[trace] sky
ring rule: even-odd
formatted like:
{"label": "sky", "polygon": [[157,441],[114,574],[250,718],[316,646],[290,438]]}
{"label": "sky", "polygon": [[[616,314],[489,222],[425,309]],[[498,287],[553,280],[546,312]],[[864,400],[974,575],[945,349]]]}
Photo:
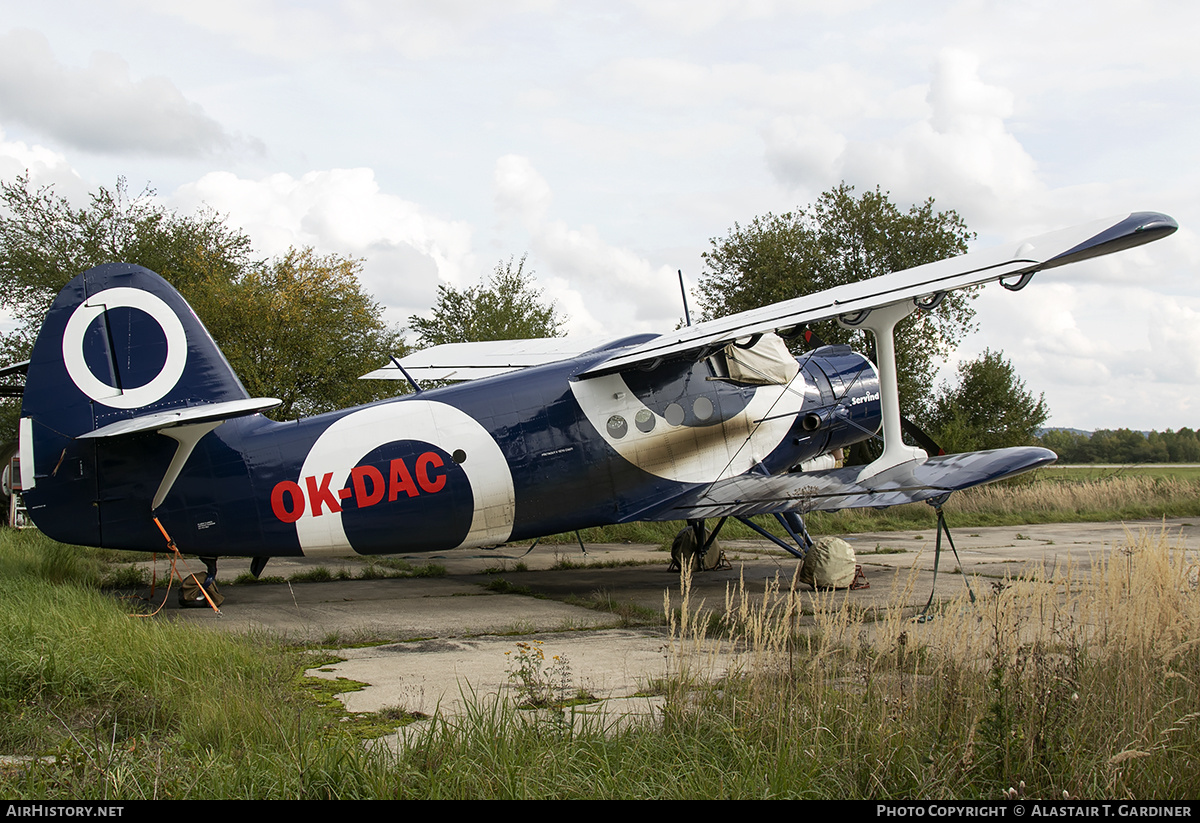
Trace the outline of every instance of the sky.
{"label": "sky", "polygon": [[1103,217],[1141,210],[1165,211],[1182,226],[1173,237],[1138,249],[1039,275],[1019,294],[990,285],[975,302],[978,326],[942,371],[952,379],[957,363],[1000,348],[1051,410],[1049,425],[1081,428],[1200,429],[1200,197],[1200,48],[1200,5],[1189,0],[1054,2],[807,0],[410,0],[325,2],[121,0],[0,2],[0,180],[23,174],[78,202],[121,177],[182,213],[211,207],[248,234],[263,259],[297,246],[364,259],[363,284],[398,325],[434,306],[438,285],[472,286],[504,260],[523,257],[574,333],[610,336],[672,330],[682,317],[677,269],[694,288],[711,242],[758,215],[800,209],[843,180],[860,191],[881,187],[903,210],[928,198],[961,214],[983,248]]}

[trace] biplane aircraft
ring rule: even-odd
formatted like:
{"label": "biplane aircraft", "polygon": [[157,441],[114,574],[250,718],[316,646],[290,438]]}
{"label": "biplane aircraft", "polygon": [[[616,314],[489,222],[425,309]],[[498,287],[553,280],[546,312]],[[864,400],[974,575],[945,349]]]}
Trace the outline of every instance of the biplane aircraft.
{"label": "biplane aircraft", "polygon": [[[163,550],[165,530],[183,551],[207,558],[250,556],[256,575],[270,556],[402,553],[495,545],[605,524],[772,514],[794,517],[809,511],[939,500],[954,492],[1052,463],[1053,452],[1031,447],[937,456],[903,442],[892,338],[895,324],[912,311],[934,311],[949,291],[996,281],[1016,292],[1038,272],[1153,241],[1177,230],[1176,221],[1160,213],[1140,212],[1035,237],[1015,245],[971,253],[657,335],[645,334],[573,350],[570,339],[453,344],[419,351],[372,375],[409,379],[418,391],[373,404],[281,423],[263,416],[278,400],[250,397],[203,326],[181,296],[159,276],[141,267],[113,262],[80,274],[61,291],[46,317],[29,362],[20,426],[20,465],[25,504],[36,527],[62,542],[147,551]],[[794,357],[782,341],[811,323],[832,318],[875,334],[877,363],[845,346],[821,346]],[[837,468],[827,456],[882,431],[883,453],[869,465]],[[418,378],[459,382],[421,391]]]}

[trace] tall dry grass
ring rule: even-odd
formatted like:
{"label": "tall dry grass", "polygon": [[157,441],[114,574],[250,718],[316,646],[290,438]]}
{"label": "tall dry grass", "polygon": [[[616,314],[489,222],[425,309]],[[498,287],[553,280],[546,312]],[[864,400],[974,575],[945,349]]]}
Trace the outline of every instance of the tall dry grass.
{"label": "tall dry grass", "polygon": [[[668,694],[667,727],[692,734],[718,734],[723,726],[776,752],[776,763],[789,763],[794,785],[807,778],[822,796],[867,797],[996,798],[1013,786],[1037,797],[1200,797],[1200,598],[1197,557],[1172,543],[1167,534],[1142,534],[1086,569],[1067,566],[1040,569],[1021,577],[974,586],[985,594],[973,605],[963,597],[945,604],[929,622],[914,622],[912,611],[895,605],[863,610],[847,592],[803,592],[791,581],[776,579],[756,593],[739,583],[716,610],[691,602],[686,578],[671,608],[676,691]],[[715,677],[716,686],[698,687],[701,675]],[[896,592],[889,604],[912,602]],[[910,578],[897,578],[896,587],[912,587]]]}
{"label": "tall dry grass", "polygon": [[1065,521],[1102,514],[1107,519],[1185,515],[1195,513],[1200,490],[1194,480],[1182,477],[1137,475],[1119,475],[1084,481],[1040,479],[1031,482],[1008,484],[993,484],[972,488],[954,495],[946,508],[958,516],[967,518],[1019,516],[1029,522]]}

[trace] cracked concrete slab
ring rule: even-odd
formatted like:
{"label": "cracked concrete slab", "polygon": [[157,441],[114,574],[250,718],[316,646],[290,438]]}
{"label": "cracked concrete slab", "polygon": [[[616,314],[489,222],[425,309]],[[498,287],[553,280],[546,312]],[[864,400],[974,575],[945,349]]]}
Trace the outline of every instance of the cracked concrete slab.
{"label": "cracked concrete slab", "polygon": [[[343,677],[367,684],[365,689],[341,695],[349,711],[372,711],[395,706],[424,713],[457,709],[465,694],[490,695],[511,687],[507,664],[517,643],[540,640],[547,655],[567,656],[575,683],[607,701],[631,701],[638,712],[648,683],[666,672],[669,638],[662,625],[629,625],[663,613],[665,594],[678,604],[679,575],[666,571],[668,556],[652,545],[608,544],[589,546],[586,558],[574,546],[542,547],[527,555],[517,547],[400,556],[414,566],[431,563],[445,567],[444,577],[334,580],[329,582],[226,585],[248,568],[248,560],[222,559],[219,578],[226,598],[219,615],[205,609],[179,609],[172,597],[162,615],[220,631],[268,632],[291,640],[327,644],[344,661],[310,672],[321,677]],[[980,581],[1014,575],[1033,564],[1072,564],[1082,575],[1096,558],[1125,544],[1131,536],[1167,534],[1173,545],[1200,552],[1200,526],[1187,517],[1159,521],[1031,525],[954,530],[957,560],[945,545],[936,582],[933,576],[935,532],[926,530],[848,535],[872,587],[846,594],[864,607],[900,604],[915,615],[933,590],[937,600],[962,592],[964,572]],[[765,541],[734,541],[722,544],[732,567],[694,576],[690,603],[722,608],[727,590],[743,582],[748,592],[761,592],[771,579],[790,580],[797,562]],[[320,567],[354,577],[370,564],[364,557],[336,559],[273,559],[265,573],[284,578]],[[612,605],[624,615],[588,607],[601,603]],[[716,673],[732,659],[709,661]],[[585,567],[563,568],[565,559]]]}

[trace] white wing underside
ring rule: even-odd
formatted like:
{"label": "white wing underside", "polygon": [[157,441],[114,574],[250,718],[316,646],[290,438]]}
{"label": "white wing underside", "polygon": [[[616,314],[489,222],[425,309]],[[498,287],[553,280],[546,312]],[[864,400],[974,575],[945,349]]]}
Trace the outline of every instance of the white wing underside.
{"label": "white wing underside", "polygon": [[[862,318],[863,313],[912,301],[918,306],[933,307],[938,297],[950,291],[1002,280],[1009,289],[1022,288],[1033,273],[1150,242],[1174,232],[1178,225],[1168,215],[1152,212],[1137,212],[1048,233],[1006,246],[974,252],[686,327],[635,346],[614,349],[613,356],[580,374],[581,378],[595,377],[698,352],[710,353],[732,342],[834,318]],[[577,357],[608,342],[592,336],[448,344],[417,351],[399,362],[412,377],[429,380],[472,380]],[[364,375],[362,379],[404,379],[403,373],[393,364]]]}
{"label": "white wing underside", "polygon": [[807,324],[835,318],[855,318],[851,326],[864,319],[861,313],[905,303],[932,307],[940,294],[1004,279],[1010,290],[1023,287],[1032,273],[1128,248],[1158,239],[1176,230],[1177,224],[1169,216],[1151,212],[1141,212],[1097,221],[1031,238],[1016,244],[966,254],[690,326],[620,352],[582,373],[580,377],[598,376],[723,345],[755,335],[801,327]]}
{"label": "white wing underside", "polygon": [[[574,358],[606,342],[603,338],[577,336],[572,337],[527,339],[445,344],[418,351],[401,359],[400,364],[414,379],[464,381],[483,378],[531,367]],[[379,379],[402,380],[407,378],[394,363],[363,375],[361,379]]]}

